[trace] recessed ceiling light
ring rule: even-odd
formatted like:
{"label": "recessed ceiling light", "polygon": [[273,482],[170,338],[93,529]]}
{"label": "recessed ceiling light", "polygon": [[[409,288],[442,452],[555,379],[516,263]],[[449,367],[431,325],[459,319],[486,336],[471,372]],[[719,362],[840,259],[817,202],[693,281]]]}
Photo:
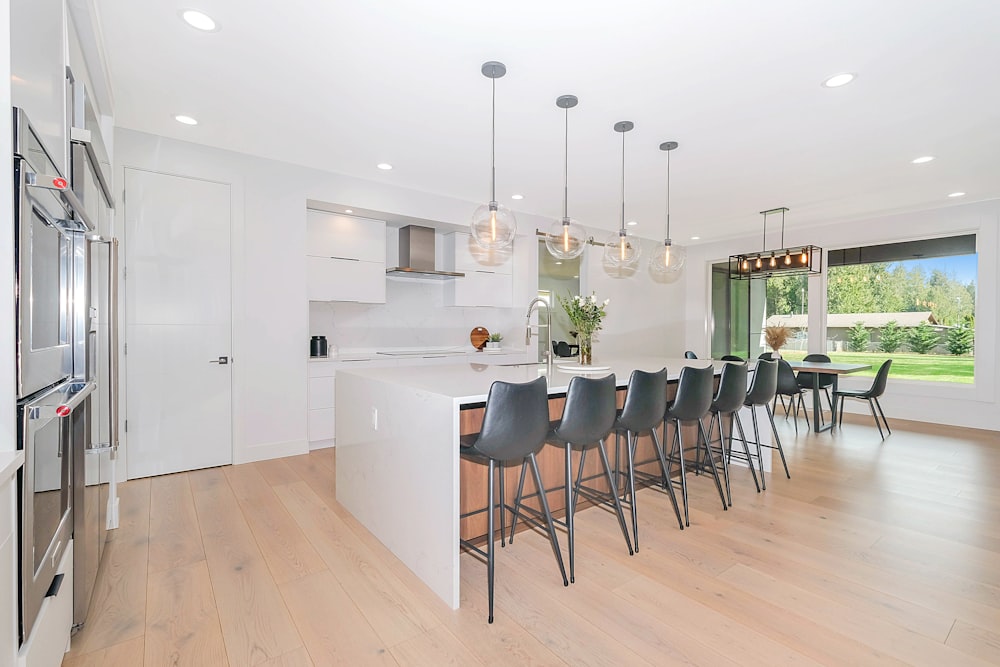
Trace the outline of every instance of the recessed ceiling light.
{"label": "recessed ceiling light", "polygon": [[187,125],[197,125],[198,121],[194,118],[190,116],[184,115],[175,115],[174,118],[177,122]]}
{"label": "recessed ceiling light", "polygon": [[383,170],[389,170],[393,169],[393,165],[386,163],[379,163],[377,166],[378,169]]}
{"label": "recessed ceiling light", "polygon": [[914,164],[922,164],[927,163],[934,160],[934,156],[923,156],[913,159],[911,162]]}
{"label": "recessed ceiling light", "polygon": [[840,73],[829,77],[821,84],[825,87],[832,88],[843,86],[849,83],[855,79],[855,75],[852,73]]}
{"label": "recessed ceiling light", "polygon": [[953,192],[948,195],[948,197],[953,198],[961,197],[966,195],[966,193],[964,192]]}
{"label": "recessed ceiling light", "polygon": [[523,195],[519,194],[513,194],[511,197],[511,199],[516,200],[523,200]]}
{"label": "recessed ceiling light", "polygon": [[206,14],[197,10],[189,9],[180,11],[181,18],[190,26],[202,31],[211,32],[217,31],[220,28],[216,21]]}
{"label": "recessed ceiling light", "polygon": [[354,213],[353,212],[353,210],[351,209],[345,209],[345,213],[348,214]]}
{"label": "recessed ceiling light", "polygon": [[633,220],[634,221],[628,221],[627,224],[629,226],[634,226],[638,225],[638,222]]}
{"label": "recessed ceiling light", "polygon": [[700,240],[700,236],[693,236],[689,238],[692,240]]}

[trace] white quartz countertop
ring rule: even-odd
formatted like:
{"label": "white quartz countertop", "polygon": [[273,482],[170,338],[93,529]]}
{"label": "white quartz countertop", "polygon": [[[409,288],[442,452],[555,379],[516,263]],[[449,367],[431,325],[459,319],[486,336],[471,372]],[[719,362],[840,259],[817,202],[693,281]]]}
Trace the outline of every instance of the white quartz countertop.
{"label": "white quartz countertop", "polygon": [[594,370],[587,372],[572,372],[561,367],[576,364],[576,359],[568,358],[554,365],[550,374],[544,363],[539,364],[491,365],[465,362],[427,367],[361,368],[352,367],[338,371],[338,374],[350,374],[453,398],[459,404],[485,401],[490,387],[494,381],[527,382],[541,376],[547,376],[549,393],[565,392],[571,379],[576,375],[591,377],[603,377],[614,372],[618,386],[625,387],[632,370],[656,371],[666,366],[669,379],[676,380],[682,367],[689,366],[703,368],[711,365],[720,370],[724,363],[707,360],[658,357],[624,357],[619,358],[595,360]]}
{"label": "white quartz countertop", "polygon": [[325,357],[309,357],[309,363],[368,361],[389,360],[393,359],[400,360],[419,358],[441,358],[454,357],[457,362],[463,359],[470,360],[492,356],[526,354],[526,348],[503,347],[499,349],[478,351],[470,346],[463,346],[456,348],[391,348],[372,350],[368,349],[352,350],[341,350],[336,355]]}
{"label": "white quartz countertop", "polygon": [[24,463],[24,454],[22,450],[17,450],[13,451],[4,451],[0,452],[0,484],[13,476],[17,470]]}

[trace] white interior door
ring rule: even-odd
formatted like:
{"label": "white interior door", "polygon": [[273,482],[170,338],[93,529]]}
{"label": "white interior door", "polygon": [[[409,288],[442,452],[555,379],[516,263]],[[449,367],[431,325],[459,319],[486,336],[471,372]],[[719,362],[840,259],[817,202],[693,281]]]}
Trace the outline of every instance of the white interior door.
{"label": "white interior door", "polygon": [[226,184],[125,168],[126,281],[126,380],[127,466],[129,479],[232,463],[231,365],[219,361],[231,362],[231,220],[230,187]]}

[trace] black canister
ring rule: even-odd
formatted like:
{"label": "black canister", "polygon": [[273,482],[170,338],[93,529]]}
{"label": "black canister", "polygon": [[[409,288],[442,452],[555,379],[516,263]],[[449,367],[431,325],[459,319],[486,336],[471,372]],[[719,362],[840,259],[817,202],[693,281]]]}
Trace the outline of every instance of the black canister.
{"label": "black canister", "polygon": [[325,336],[312,336],[310,342],[310,357],[328,357],[328,343]]}

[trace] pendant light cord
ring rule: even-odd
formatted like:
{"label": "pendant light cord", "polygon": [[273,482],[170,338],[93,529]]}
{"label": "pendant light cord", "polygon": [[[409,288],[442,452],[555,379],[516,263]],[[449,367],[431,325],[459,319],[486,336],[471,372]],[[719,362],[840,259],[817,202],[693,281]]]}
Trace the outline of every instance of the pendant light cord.
{"label": "pendant light cord", "polygon": [[625,233],[625,136],[626,132],[622,131],[622,164],[621,187],[621,232]]}
{"label": "pendant light cord", "polygon": [[762,248],[762,252],[766,252],[766,223],[767,213],[766,210],[763,214],[763,231]]}
{"label": "pendant light cord", "polygon": [[491,122],[491,197],[490,202],[494,205],[496,201],[495,188],[495,98],[496,78],[492,78],[492,99]]}
{"label": "pendant light cord", "polygon": [[672,151],[667,150],[667,167],[666,200],[666,231],[665,244],[669,242],[671,237],[670,236],[670,155]]}
{"label": "pendant light cord", "polygon": [[565,221],[569,219],[568,212],[568,113],[569,109],[568,107],[564,109],[565,113],[565,117],[564,156],[564,197],[563,220]]}
{"label": "pendant light cord", "polygon": [[785,216],[785,212],[786,211],[782,210],[781,227],[781,234],[780,238],[781,240],[780,247],[783,248],[785,247],[784,240],[784,234]]}

